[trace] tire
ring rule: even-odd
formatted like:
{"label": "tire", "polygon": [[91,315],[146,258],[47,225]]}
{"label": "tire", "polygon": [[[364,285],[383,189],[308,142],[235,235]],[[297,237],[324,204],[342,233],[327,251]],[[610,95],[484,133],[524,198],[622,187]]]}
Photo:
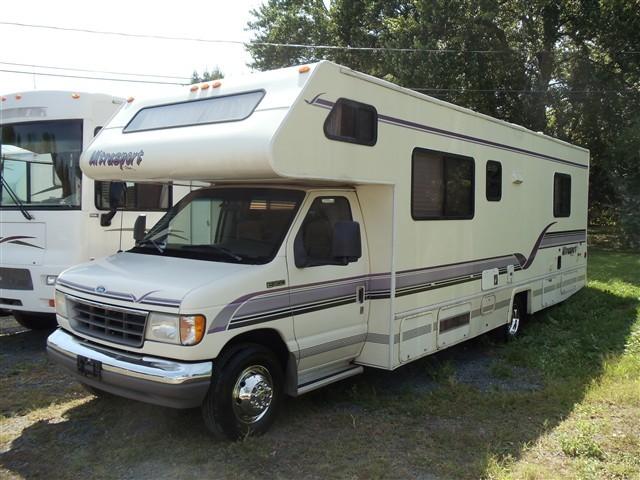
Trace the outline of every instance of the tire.
{"label": "tire", "polygon": [[504,341],[510,341],[516,339],[520,334],[524,320],[526,320],[526,296],[522,295],[516,295],[514,298],[510,313],[509,320],[503,329]]}
{"label": "tire", "polygon": [[54,330],[57,326],[57,322],[55,314],[37,313],[26,313],[14,311],[13,314],[15,320],[22,326],[31,330]]}
{"label": "tire", "polygon": [[214,375],[211,385],[201,407],[205,425],[216,437],[236,440],[255,435],[261,435],[267,431],[275,419],[284,395],[283,386],[284,382],[282,366],[272,351],[260,345],[254,344],[242,344],[220,356],[218,361],[219,369]]}

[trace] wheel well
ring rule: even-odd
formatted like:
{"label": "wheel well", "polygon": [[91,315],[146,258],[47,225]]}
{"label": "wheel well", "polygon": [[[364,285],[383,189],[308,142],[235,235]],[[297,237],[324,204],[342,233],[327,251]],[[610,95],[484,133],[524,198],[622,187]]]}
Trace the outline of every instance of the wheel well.
{"label": "wheel well", "polygon": [[525,313],[528,313],[527,314],[531,311],[531,307],[529,303],[530,296],[530,292],[531,291],[527,290],[526,291],[522,291],[518,293],[514,296],[514,302],[519,301],[521,306],[522,304],[525,308]]}
{"label": "wheel well", "polygon": [[281,364],[283,371],[286,371],[289,358],[289,351],[284,341],[278,332],[272,329],[258,329],[240,334],[230,340],[225,346],[223,350],[224,351],[236,345],[244,343],[252,343],[261,345],[271,350],[277,357]]}

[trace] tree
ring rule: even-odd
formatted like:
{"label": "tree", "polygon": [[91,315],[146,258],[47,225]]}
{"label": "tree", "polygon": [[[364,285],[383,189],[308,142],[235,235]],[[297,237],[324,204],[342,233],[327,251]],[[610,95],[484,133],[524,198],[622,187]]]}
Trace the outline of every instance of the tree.
{"label": "tree", "polygon": [[217,66],[209,72],[205,70],[201,77],[195,69],[192,75],[191,80],[191,84],[199,83],[214,80],[225,78],[223,72]]}
{"label": "tree", "polygon": [[[591,153],[590,202],[593,221],[605,207],[613,207],[630,240],[640,240],[640,226],[635,232],[629,219],[639,217],[635,205],[640,204],[638,181],[640,169],[640,53],[640,10],[637,0],[462,0],[332,0],[329,10],[321,0],[270,0],[252,12],[254,18],[247,26],[254,32],[255,42],[314,45],[320,48],[297,48],[285,46],[249,45],[253,68],[263,70],[328,59],[415,90],[590,148]],[[345,47],[374,47],[378,50],[353,50]]]}

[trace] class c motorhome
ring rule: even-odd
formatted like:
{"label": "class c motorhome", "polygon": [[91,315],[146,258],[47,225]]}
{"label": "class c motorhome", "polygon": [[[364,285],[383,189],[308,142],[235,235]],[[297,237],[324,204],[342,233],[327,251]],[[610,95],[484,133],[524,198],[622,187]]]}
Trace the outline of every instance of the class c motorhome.
{"label": "class c motorhome", "polygon": [[158,181],[201,181],[211,185],[188,194],[145,234],[143,217],[136,225],[136,246],[128,251],[66,270],[58,279],[55,295],[60,328],[48,338],[49,354],[90,388],[152,403],[181,408],[201,406],[205,423],[212,432],[234,438],[267,430],[284,395],[298,395],[362,372],[364,366],[389,370],[497,328],[515,336],[525,315],[561,302],[585,286],[588,150],[426,96],[329,62],[312,65],[278,70],[178,90],[172,97],[126,104],[82,156],[82,170],[95,180]]}
{"label": "class c motorhome", "polygon": [[[59,91],[30,91],[2,96],[0,108],[0,309],[9,310],[20,324],[30,329],[50,329],[56,326],[54,287],[59,272],[73,265],[114,253],[133,244],[130,233],[122,237],[122,229],[130,231],[139,212],[145,212],[156,221],[171,204],[173,187],[166,185],[96,182],[84,176],[80,168],[80,157],[82,150],[126,101],[106,94]],[[124,201],[116,206],[116,191]],[[181,186],[183,195],[188,188]]]}

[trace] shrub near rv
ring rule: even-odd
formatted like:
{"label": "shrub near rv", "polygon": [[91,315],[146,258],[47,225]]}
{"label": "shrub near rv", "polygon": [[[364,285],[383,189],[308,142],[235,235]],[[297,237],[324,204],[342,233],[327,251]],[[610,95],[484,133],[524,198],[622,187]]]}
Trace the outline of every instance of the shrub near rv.
{"label": "shrub near rv", "polygon": [[[187,89],[170,97],[128,103],[112,119],[82,156],[83,173],[98,181],[210,182],[212,186],[189,193],[147,231],[144,216],[135,221],[135,248],[67,270],[59,277],[56,289],[59,329],[48,338],[48,353],[91,390],[178,408],[202,407],[204,424],[215,434],[235,439],[268,430],[285,395],[296,396],[361,373],[365,367],[391,370],[495,329],[515,338],[527,316],[565,300],[586,285],[586,245],[588,150],[392,85],[327,61],[312,65],[278,70],[222,82],[218,89]],[[144,162],[128,170],[89,161],[97,151],[113,153],[144,150]]]}

